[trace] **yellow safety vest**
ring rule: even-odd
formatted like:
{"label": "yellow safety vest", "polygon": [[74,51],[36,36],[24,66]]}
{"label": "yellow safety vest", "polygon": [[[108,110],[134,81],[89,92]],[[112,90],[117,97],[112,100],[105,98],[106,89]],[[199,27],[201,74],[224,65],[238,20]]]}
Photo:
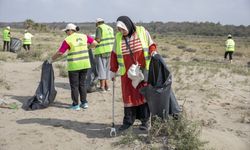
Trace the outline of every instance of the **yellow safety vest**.
{"label": "yellow safety vest", "polygon": [[31,37],[32,39],[32,35],[29,33],[25,33],[24,35],[23,44],[32,44]]}
{"label": "yellow safety vest", "polygon": [[112,27],[109,26],[105,24],[100,24],[102,25],[97,26],[101,28],[102,32],[102,36],[100,40],[101,40],[95,48],[95,52],[94,50],[95,55],[100,54],[111,52],[113,47],[114,41],[114,33]]}
{"label": "yellow safety vest", "polygon": [[226,51],[234,51],[235,49],[235,43],[233,39],[227,39],[226,44]]}
{"label": "yellow safety vest", "polygon": [[10,34],[9,36],[10,31],[8,29],[4,29],[3,32],[3,41],[10,41]]}
{"label": "yellow safety vest", "polygon": [[[146,62],[146,70],[149,70],[150,59],[149,50],[149,42],[147,37],[145,28],[141,26],[136,26],[136,31],[139,38],[141,42],[144,53],[144,55]],[[118,32],[116,35],[116,49],[115,49],[117,56],[118,66],[119,64],[120,75],[124,75],[126,73],[125,64],[124,66],[124,61],[122,53],[122,38],[123,36],[121,32]]]}
{"label": "yellow safety vest", "polygon": [[70,47],[70,49],[67,55],[68,67],[68,71],[73,71],[80,70],[84,69],[91,68],[91,66],[89,58],[87,42],[87,36],[84,34],[72,33],[74,34],[72,34],[65,38],[65,40]]}

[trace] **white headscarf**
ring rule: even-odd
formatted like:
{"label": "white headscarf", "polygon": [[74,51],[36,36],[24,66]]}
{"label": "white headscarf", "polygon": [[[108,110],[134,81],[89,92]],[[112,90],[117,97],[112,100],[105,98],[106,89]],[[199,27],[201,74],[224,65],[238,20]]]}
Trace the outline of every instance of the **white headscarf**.
{"label": "white headscarf", "polygon": [[128,30],[125,24],[121,21],[117,21],[117,25],[116,26],[121,28],[127,31],[128,31]]}

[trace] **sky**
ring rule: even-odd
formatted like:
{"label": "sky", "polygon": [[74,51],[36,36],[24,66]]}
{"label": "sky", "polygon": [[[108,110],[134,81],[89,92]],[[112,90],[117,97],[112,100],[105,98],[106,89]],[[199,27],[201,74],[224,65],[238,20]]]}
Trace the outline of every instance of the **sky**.
{"label": "sky", "polygon": [[31,19],[36,22],[88,22],[94,22],[98,17],[102,18],[107,22],[115,22],[118,17],[122,15],[128,16],[135,22],[146,22],[157,21],[168,22],[172,21],[177,22],[181,22],[185,21],[192,22],[209,22],[220,23],[224,25],[250,25],[250,0],[0,0],[0,22],[17,22],[24,21],[27,19]]}

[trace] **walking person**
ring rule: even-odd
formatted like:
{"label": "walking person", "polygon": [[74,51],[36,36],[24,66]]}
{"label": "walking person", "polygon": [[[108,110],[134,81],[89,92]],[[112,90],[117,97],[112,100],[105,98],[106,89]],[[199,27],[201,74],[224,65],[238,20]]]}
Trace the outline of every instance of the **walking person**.
{"label": "walking person", "polygon": [[231,33],[230,35],[229,33],[228,38],[225,43],[226,49],[225,50],[224,59],[226,60],[227,59],[227,55],[229,55],[229,58],[231,64],[232,62],[233,57],[232,59],[232,57],[235,50],[235,43],[233,39],[232,38]]}
{"label": "walking person", "polygon": [[6,51],[10,51],[10,41],[11,39],[10,26],[7,26],[3,31],[2,35],[3,33],[3,50],[4,52],[6,47],[7,48]]}
{"label": "walking person", "polygon": [[[150,59],[150,57],[156,53],[156,45],[153,41],[149,33],[145,28],[141,26],[137,26],[133,23],[129,17],[125,16],[120,16],[117,20],[116,25],[119,32],[116,35],[114,46],[113,50],[111,54],[110,66],[110,70],[115,74],[119,70],[121,77],[121,81],[122,95],[124,106],[124,112],[123,125],[119,128],[119,132],[125,130],[132,126],[136,118],[141,121],[140,130],[148,130],[148,123],[150,115],[149,109],[147,104],[145,98],[140,94],[139,89],[147,85],[148,84],[144,81],[139,82],[135,80],[131,80],[128,75],[130,69],[134,64],[138,64],[142,68],[148,71]],[[113,77],[112,80],[116,80]]]}
{"label": "walking person", "polygon": [[[71,97],[73,102],[71,107],[70,108],[70,109],[75,110],[80,110],[80,107],[84,108],[82,109],[87,109],[88,107],[87,94],[87,90],[85,86],[85,82],[87,73],[87,70],[92,67],[91,66],[88,52],[88,48],[94,48],[97,44],[97,42],[91,37],[87,35],[78,33],[76,32],[79,31],[79,27],[71,23],[69,23],[64,30],[67,35],[67,36],[59,49],[48,61],[51,63],[61,56],[67,51],[68,51],[67,55],[67,59],[68,65],[67,64],[69,80],[71,89]],[[81,103],[79,106],[79,93],[80,95],[80,99]]]}
{"label": "walking person", "polygon": [[102,18],[98,18],[96,21],[96,34],[95,39],[98,43],[98,45],[96,47],[94,52],[97,65],[98,74],[98,78],[100,82],[100,89],[102,92],[109,91],[110,89],[108,83],[108,79],[110,79],[110,72],[109,67],[110,55],[113,47],[114,39],[114,35],[113,28],[106,24],[105,24],[103,19]]}
{"label": "walking person", "polygon": [[32,34],[27,31],[29,30],[25,30],[24,36],[23,39],[23,47],[26,51],[30,50],[31,45],[32,43],[32,39],[31,41],[32,37],[34,37]]}

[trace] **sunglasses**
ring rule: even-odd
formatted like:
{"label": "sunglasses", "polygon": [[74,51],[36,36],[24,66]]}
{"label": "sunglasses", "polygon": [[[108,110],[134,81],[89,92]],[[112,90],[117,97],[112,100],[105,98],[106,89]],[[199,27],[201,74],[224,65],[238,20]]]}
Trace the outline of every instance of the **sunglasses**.
{"label": "sunglasses", "polygon": [[71,30],[69,30],[69,29],[64,32],[66,33]]}

